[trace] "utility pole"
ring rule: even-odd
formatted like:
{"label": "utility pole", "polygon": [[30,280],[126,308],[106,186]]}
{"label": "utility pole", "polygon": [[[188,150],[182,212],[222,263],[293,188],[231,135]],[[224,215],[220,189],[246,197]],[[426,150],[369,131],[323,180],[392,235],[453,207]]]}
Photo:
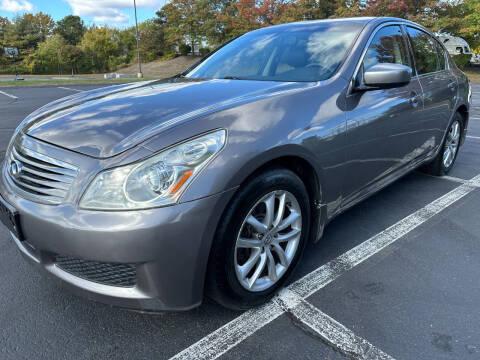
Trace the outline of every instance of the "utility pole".
{"label": "utility pole", "polygon": [[136,37],[137,51],[137,55],[139,71],[137,75],[139,77],[137,78],[142,78],[143,76],[141,68],[141,60],[140,55],[139,40],[140,42],[139,35],[138,24],[137,17],[136,4],[136,0],[134,0],[134,10],[135,14],[136,32]]}

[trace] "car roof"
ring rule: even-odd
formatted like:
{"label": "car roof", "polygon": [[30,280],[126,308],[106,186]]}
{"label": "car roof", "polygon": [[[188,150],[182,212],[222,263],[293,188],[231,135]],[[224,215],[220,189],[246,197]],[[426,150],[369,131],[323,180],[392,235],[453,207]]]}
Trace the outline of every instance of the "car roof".
{"label": "car roof", "polygon": [[304,25],[310,25],[330,23],[348,23],[365,24],[371,23],[375,26],[385,22],[401,22],[406,24],[410,24],[424,28],[424,27],[411,21],[404,19],[392,17],[352,17],[348,18],[334,18],[313,20],[301,21],[294,22],[281,24],[270,26],[266,28],[261,28],[254,31],[260,31],[264,29],[273,28],[286,28],[299,26]]}

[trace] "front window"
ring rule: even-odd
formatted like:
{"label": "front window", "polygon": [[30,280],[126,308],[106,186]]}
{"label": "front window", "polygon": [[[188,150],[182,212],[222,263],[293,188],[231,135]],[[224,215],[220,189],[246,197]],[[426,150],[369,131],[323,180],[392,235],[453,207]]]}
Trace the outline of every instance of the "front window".
{"label": "front window", "polygon": [[330,78],[336,71],[343,61],[363,25],[355,22],[325,22],[323,23],[300,24],[274,27],[248,33],[226,45],[213,54],[186,75],[187,78],[229,79],[261,80],[272,81],[320,81]]}
{"label": "front window", "polygon": [[381,63],[392,63],[405,65],[411,67],[409,53],[401,28],[397,25],[388,26],[381,29],[377,32],[366,53],[363,64],[365,71],[372,66]]}

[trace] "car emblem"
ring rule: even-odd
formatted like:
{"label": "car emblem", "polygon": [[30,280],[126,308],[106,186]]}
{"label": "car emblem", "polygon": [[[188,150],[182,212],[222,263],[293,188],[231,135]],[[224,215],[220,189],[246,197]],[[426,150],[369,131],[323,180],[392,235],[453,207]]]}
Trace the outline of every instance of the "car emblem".
{"label": "car emblem", "polygon": [[12,175],[16,178],[18,178],[21,174],[23,166],[20,162],[13,160],[10,165],[10,171]]}

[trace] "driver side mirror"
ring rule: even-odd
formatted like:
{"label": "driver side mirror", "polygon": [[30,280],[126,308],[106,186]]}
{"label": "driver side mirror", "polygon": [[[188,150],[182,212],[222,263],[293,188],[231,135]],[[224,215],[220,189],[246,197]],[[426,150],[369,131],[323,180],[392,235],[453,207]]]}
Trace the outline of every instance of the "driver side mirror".
{"label": "driver side mirror", "polygon": [[361,85],[358,90],[361,90],[391,88],[408,84],[411,80],[412,74],[412,69],[409,67],[404,65],[392,63],[382,63],[371,66],[363,72],[363,89]]}

